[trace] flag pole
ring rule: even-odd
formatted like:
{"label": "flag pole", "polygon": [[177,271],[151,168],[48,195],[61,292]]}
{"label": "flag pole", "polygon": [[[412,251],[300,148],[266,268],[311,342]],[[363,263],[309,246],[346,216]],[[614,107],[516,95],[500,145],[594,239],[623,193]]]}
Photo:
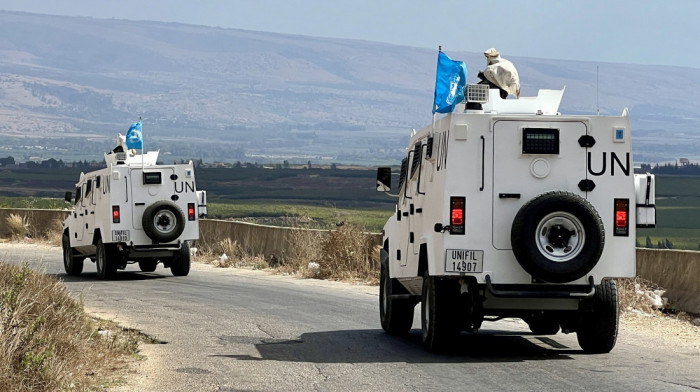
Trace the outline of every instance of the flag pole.
{"label": "flag pole", "polygon": [[[434,112],[433,111],[432,118],[432,130],[431,134],[434,134],[435,130],[436,113]],[[439,50],[439,54],[442,50],[442,45],[439,45],[438,50]]]}
{"label": "flag pole", "polygon": [[[143,134],[143,128],[141,125],[141,133],[142,153],[142,174],[144,170],[144,158],[145,146]],[[139,117],[139,121],[141,124],[142,120],[142,118],[140,115]]]}

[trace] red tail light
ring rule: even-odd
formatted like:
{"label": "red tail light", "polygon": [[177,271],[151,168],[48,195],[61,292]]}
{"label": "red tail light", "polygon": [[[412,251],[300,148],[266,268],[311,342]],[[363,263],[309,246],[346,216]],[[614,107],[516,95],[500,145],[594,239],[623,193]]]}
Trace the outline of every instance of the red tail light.
{"label": "red tail light", "polygon": [[615,221],[616,219],[616,227],[626,227],[628,226],[627,221],[627,212],[625,211],[617,211]]}
{"label": "red tail light", "polygon": [[462,225],[463,223],[463,211],[459,209],[453,209],[451,212],[451,225]]}
{"label": "red tail light", "polygon": [[113,223],[120,223],[120,211],[119,206],[115,205],[116,206],[112,206],[112,211]]}
{"label": "red tail light", "polygon": [[629,236],[629,199],[614,199],[614,236]]}
{"label": "red tail light", "polygon": [[193,221],[191,220],[195,220],[196,216],[195,208],[195,204],[193,203],[188,203],[188,220]]}
{"label": "red tail light", "polygon": [[450,234],[465,234],[465,197],[450,197]]}

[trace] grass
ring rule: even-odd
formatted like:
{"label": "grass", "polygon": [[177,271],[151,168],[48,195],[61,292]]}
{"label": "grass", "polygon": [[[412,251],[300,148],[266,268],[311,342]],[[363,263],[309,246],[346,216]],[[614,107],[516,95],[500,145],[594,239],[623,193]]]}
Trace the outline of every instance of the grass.
{"label": "grass", "polygon": [[19,241],[25,238],[29,232],[30,227],[28,222],[26,218],[22,216],[15,214],[10,214],[6,219],[7,226],[9,230],[13,241]]}
{"label": "grass", "polygon": [[363,209],[337,208],[331,204],[322,205],[298,204],[285,202],[253,201],[237,201],[229,203],[208,203],[208,217],[223,219],[228,218],[249,220],[258,223],[280,226],[286,226],[329,229],[335,228],[339,223],[365,227],[370,232],[379,232],[394,210],[380,209]]}
{"label": "grass", "polygon": [[0,262],[0,364],[0,385],[5,392],[38,390],[45,391],[61,391],[65,390],[88,391],[120,383],[113,376],[116,370],[126,366],[126,360],[138,352],[138,343],[144,339],[137,331],[124,330],[109,322],[90,318],[84,311],[82,303],[73,299],[61,282],[49,276],[32,271],[27,265],[18,266]]}
{"label": "grass", "polygon": [[63,199],[34,197],[12,197],[0,196],[0,208],[20,208],[43,209],[65,209],[67,206]]}

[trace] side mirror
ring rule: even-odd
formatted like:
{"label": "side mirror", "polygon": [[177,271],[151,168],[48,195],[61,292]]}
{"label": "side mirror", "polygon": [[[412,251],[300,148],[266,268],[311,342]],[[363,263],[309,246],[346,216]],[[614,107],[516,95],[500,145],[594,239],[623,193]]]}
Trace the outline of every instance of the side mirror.
{"label": "side mirror", "polygon": [[377,191],[384,192],[389,192],[391,189],[391,167],[380,167],[377,171]]}
{"label": "side mirror", "polygon": [[70,191],[68,191],[66,192],[65,193],[64,199],[67,203],[71,203],[72,197],[72,192]]}

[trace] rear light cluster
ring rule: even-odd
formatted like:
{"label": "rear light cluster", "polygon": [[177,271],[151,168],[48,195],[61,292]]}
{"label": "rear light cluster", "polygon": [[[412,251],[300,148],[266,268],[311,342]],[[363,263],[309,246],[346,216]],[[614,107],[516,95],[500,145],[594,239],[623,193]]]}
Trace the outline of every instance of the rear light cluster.
{"label": "rear light cluster", "polygon": [[465,197],[450,197],[450,234],[465,234]]}
{"label": "rear light cluster", "polygon": [[114,205],[113,207],[112,205],[112,215],[113,223],[120,223],[120,210],[118,205]]}
{"label": "rear light cluster", "polygon": [[614,199],[614,236],[629,236],[629,199]]}
{"label": "rear light cluster", "polygon": [[195,203],[188,203],[188,220],[192,221],[196,219]]}

